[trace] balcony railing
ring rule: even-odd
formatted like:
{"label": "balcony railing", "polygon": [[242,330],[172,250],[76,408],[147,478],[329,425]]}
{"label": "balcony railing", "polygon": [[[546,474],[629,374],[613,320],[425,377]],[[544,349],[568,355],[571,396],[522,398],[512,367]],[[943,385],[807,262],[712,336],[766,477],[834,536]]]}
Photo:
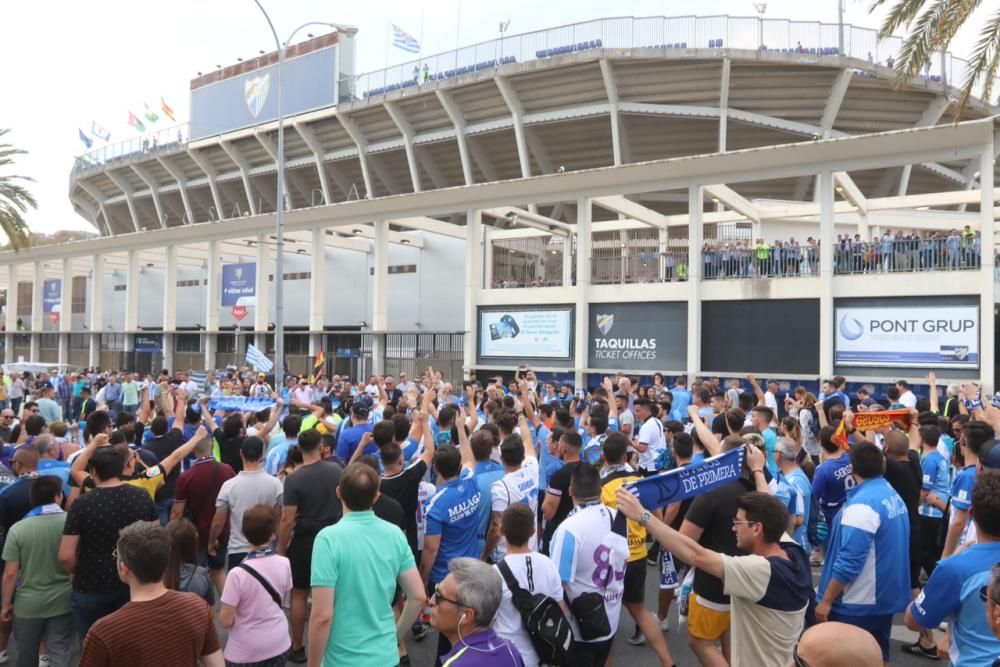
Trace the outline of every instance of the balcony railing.
{"label": "balcony railing", "polygon": [[71,176],[71,181],[80,173],[101,167],[114,161],[123,160],[142,155],[155,155],[162,152],[173,151],[186,144],[189,136],[189,123],[180,124],[121,141],[108,144],[84,154],[76,159]]}
{"label": "balcony railing", "polygon": [[835,274],[898,273],[928,271],[974,270],[981,268],[980,239],[977,235],[956,233],[951,235],[923,238],[888,239],[857,243],[843,242],[834,248]]}

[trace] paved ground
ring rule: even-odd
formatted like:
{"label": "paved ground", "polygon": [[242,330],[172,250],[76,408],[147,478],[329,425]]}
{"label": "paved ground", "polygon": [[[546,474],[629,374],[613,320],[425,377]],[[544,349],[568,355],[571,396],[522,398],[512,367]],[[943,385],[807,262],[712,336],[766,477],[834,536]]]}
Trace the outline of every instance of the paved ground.
{"label": "paved ground", "polygon": [[[633,647],[626,640],[634,631],[634,624],[627,612],[623,611],[615,644],[612,664],[633,667],[659,667],[659,663],[654,653],[646,646]],[[891,664],[895,666],[908,667],[929,667],[933,664],[946,664],[912,656],[902,652],[900,647],[905,643],[909,643],[916,640],[916,634],[906,629],[901,616],[896,619],[893,634]],[[679,667],[698,667],[699,663],[689,649],[686,642],[686,629],[683,625],[678,632],[676,608],[673,604],[670,615],[670,629],[666,634],[668,645],[675,662]],[[412,663],[416,667],[430,667],[434,664],[437,636],[433,631],[422,643],[417,644],[410,639],[408,645]],[[651,566],[647,573],[647,606],[654,610],[657,593],[658,576],[653,576],[654,570]],[[818,570],[814,568],[814,583],[818,584]]]}

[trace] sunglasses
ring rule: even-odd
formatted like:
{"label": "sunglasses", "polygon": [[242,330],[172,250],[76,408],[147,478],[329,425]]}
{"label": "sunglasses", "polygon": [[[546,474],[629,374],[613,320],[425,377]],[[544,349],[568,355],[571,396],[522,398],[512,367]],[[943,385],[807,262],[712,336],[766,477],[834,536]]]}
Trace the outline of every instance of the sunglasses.
{"label": "sunglasses", "polygon": [[440,591],[440,584],[436,584],[434,590],[434,594],[433,594],[436,604],[440,604],[442,601],[451,603],[457,607],[461,607],[465,606],[460,601],[451,599],[444,596]]}
{"label": "sunglasses", "polygon": [[985,603],[990,602],[996,605],[1000,606],[1000,600],[995,599],[990,596],[988,590],[988,586],[983,586],[979,591],[979,595],[981,599]]}

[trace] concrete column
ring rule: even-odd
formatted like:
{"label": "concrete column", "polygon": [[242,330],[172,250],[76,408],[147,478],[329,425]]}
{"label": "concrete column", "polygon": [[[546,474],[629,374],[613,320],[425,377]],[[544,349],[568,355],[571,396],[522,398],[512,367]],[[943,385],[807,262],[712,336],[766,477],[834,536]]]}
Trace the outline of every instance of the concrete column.
{"label": "concrete column", "polygon": [[[573,284],[573,271],[574,259],[572,251],[573,243],[573,234],[566,234],[563,238],[563,244],[562,287],[571,287]],[[490,265],[492,268],[492,254],[490,251],[489,256]],[[590,267],[587,268],[588,276],[588,281],[590,274]]]}
{"label": "concrete column", "polygon": [[208,254],[207,267],[206,302],[204,350],[204,368],[209,369],[214,369],[216,365],[216,359],[217,339],[219,327],[219,312],[221,305],[221,293],[220,286],[221,266],[218,241],[212,240],[207,243]]}
{"label": "concrete column", "polygon": [[105,268],[105,260],[103,255],[98,254],[93,257],[92,275],[89,284],[89,290],[87,295],[90,318],[88,327],[91,333],[88,365],[97,368],[100,364],[100,336],[103,329],[104,296],[103,292]]}
{"label": "concrete column", "polygon": [[374,222],[374,253],[373,264],[374,268],[373,291],[373,314],[371,330],[374,334],[372,349],[372,373],[381,376],[384,372],[385,352],[385,331],[388,325],[388,269],[389,255],[388,251],[389,229],[389,223],[385,219]]}
{"label": "concrete column", "polygon": [[[139,279],[139,252],[131,249],[127,254],[125,323],[122,330],[130,334],[135,332],[138,328],[138,301],[140,288]],[[132,349],[126,344],[126,350]]]}
{"label": "concrete column", "polygon": [[[592,245],[591,228],[592,216],[591,199],[581,197],[577,202],[577,244],[576,269],[577,281],[575,291],[576,299],[575,312],[574,364],[575,385],[579,387],[585,386],[588,355],[589,309],[591,277],[591,257]],[[567,241],[571,242],[571,237],[567,237]]]}
{"label": "concrete column", "polygon": [[[325,228],[317,228],[312,230],[312,252],[310,290],[309,295],[310,300],[309,315],[309,330],[313,332],[321,332],[325,324],[325,295],[326,257]],[[315,350],[311,350],[311,354],[315,354]]]}
{"label": "concrete column", "polygon": [[[483,285],[485,289],[493,289],[493,247],[491,238],[492,234],[491,228],[484,226],[481,231],[482,242],[483,246]],[[564,267],[564,286],[569,284],[565,282],[565,264]]]}
{"label": "concrete column", "polygon": [[35,261],[33,265],[33,282],[32,297],[31,320],[30,357],[28,361],[36,362],[40,361],[40,347],[41,333],[44,328],[43,297],[44,267],[42,261]]}
{"label": "concrete column", "polygon": [[482,215],[480,210],[469,210],[467,214],[466,234],[464,331],[465,335],[463,350],[463,369],[466,377],[476,364],[478,339],[478,299],[479,291],[482,287],[483,265],[483,236]]}
{"label": "concrete column", "polygon": [[820,209],[820,251],[819,256],[820,294],[820,347],[819,370],[821,379],[834,376],[834,334],[835,330],[833,293],[835,228],[834,221],[834,184],[832,172],[827,171],[818,175],[817,180]]}
{"label": "concrete column", "polygon": [[162,331],[167,332],[176,332],[177,292],[178,256],[178,247],[172,244],[165,247],[165,264],[164,277],[165,291],[163,300]]}
{"label": "concrete column", "polygon": [[70,333],[72,329],[72,284],[73,280],[72,259],[66,257],[62,262],[62,270],[60,304],[60,316],[58,322],[59,337],[58,352],[58,364],[69,364],[69,355]]}
{"label": "concrete column", "polygon": [[163,337],[162,360],[163,367],[172,373],[174,370],[174,350],[176,345],[174,333],[163,332]]}
{"label": "concrete column", "polygon": [[687,333],[687,364],[688,386],[692,385],[701,368],[701,284],[703,265],[701,252],[703,243],[703,191],[700,185],[690,185],[688,191],[689,209],[687,274],[688,286]]}
{"label": "concrete column", "polygon": [[995,333],[996,291],[995,260],[995,248],[994,191],[993,150],[992,145],[986,144],[980,156],[980,217],[981,239],[980,337],[980,376],[984,392],[988,395],[995,391],[996,358],[994,344]]}
{"label": "concrete column", "polygon": [[257,253],[256,262],[256,304],[254,308],[254,330],[256,331],[254,345],[262,351],[267,351],[266,338],[269,322],[269,296],[271,283],[269,278],[272,268],[271,255],[269,247],[269,239],[267,233],[259,233],[256,240]]}
{"label": "concrete column", "polygon": [[7,284],[7,297],[5,319],[5,348],[4,363],[13,363],[16,359],[14,352],[15,333],[17,329],[18,291],[19,264],[8,264],[6,268]]}

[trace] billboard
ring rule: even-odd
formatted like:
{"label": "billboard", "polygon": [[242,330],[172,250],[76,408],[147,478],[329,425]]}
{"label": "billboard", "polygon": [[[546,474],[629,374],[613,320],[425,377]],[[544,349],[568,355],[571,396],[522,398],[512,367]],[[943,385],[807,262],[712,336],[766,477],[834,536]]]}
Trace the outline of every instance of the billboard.
{"label": "billboard", "polygon": [[[276,120],[277,116],[278,68],[277,63],[233,76],[192,89],[190,108],[190,139],[194,140]],[[284,114],[288,116],[334,105],[338,98],[338,45],[330,46],[286,60],[284,68]]]}
{"label": "billboard", "polygon": [[593,369],[650,370],[681,370],[686,367],[687,339],[687,304],[682,302],[672,303],[623,303],[591,304],[588,343],[588,367]]}
{"label": "billboard", "polygon": [[134,351],[141,353],[161,353],[163,345],[163,338],[161,334],[134,334]]}
{"label": "billboard", "polygon": [[222,298],[221,307],[244,306],[251,306],[256,304],[256,263],[239,263],[237,264],[227,264],[222,266]]}
{"label": "billboard", "polygon": [[61,293],[62,281],[58,279],[43,280],[43,313],[59,313],[61,310]]}
{"label": "billboard", "polygon": [[481,309],[479,313],[479,358],[538,359],[570,360],[571,356],[573,329],[572,315],[573,309],[570,305],[533,308]]}
{"label": "billboard", "polygon": [[837,307],[835,311],[835,364],[853,366],[928,368],[944,367],[976,369],[979,365],[979,307],[974,305],[954,306],[913,306],[892,307]]}

